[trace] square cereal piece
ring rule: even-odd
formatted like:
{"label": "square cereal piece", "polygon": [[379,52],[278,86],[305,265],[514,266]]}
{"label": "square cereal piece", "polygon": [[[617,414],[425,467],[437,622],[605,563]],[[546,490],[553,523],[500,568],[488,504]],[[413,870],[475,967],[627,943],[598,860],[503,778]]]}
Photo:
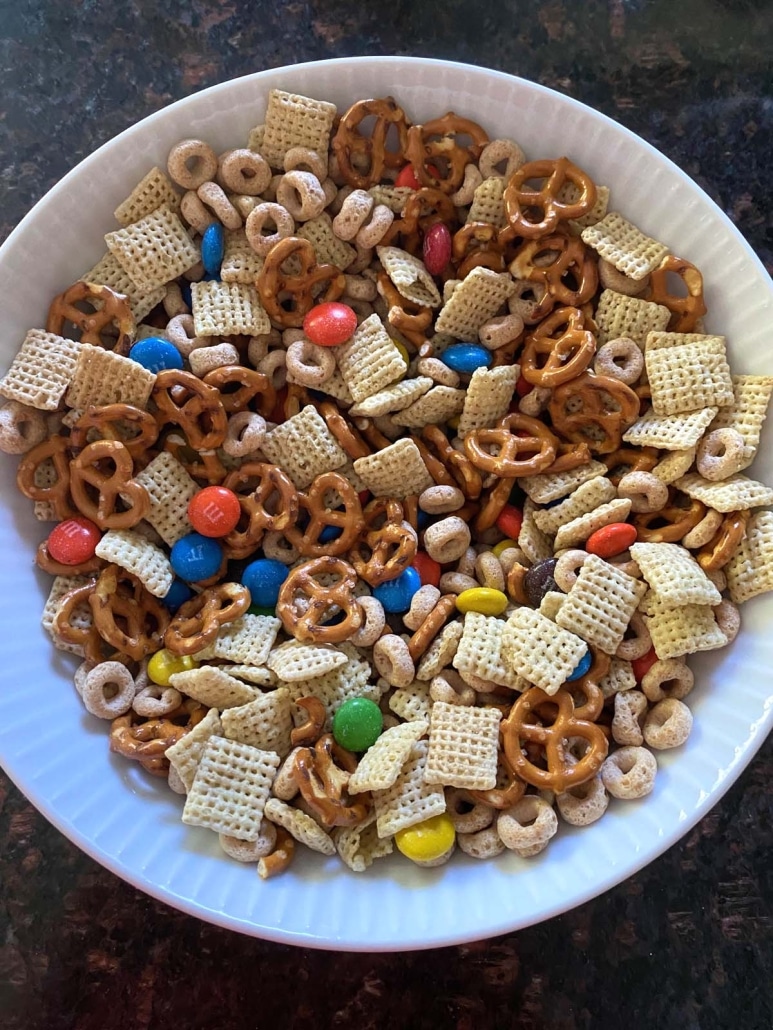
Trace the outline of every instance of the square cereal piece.
{"label": "square cereal piece", "polygon": [[[72,590],[79,588],[90,582],[90,578],[86,576],[56,576],[53,580],[48,597],[41,616],[41,625],[51,637],[57,649],[66,651],[79,655],[83,655],[83,646],[75,644],[71,644],[61,639],[54,629],[54,620],[66,595]],[[85,602],[75,609],[71,621],[73,625],[89,626],[92,622],[91,607]]]}
{"label": "square cereal piece", "polygon": [[552,557],[553,551],[549,537],[540,530],[535,521],[536,507],[533,501],[527,497],[523,506],[523,515],[521,527],[518,536],[517,543],[529,561],[533,563]]}
{"label": "square cereal piece", "polygon": [[334,670],[348,661],[347,655],[332,644],[305,644],[292,639],[271,650],[265,664],[282,680],[287,683],[316,678]]}
{"label": "square cereal piece", "polygon": [[276,687],[277,677],[269,668],[262,666],[255,666],[239,664],[230,664],[221,666],[222,671],[226,672],[231,676],[248,683],[263,687]]}
{"label": "square cereal piece", "polygon": [[360,416],[373,418],[386,414],[400,411],[416,402],[432,388],[434,380],[425,376],[420,376],[416,378],[407,379],[397,382],[353,405],[349,410],[350,416]]}
{"label": "square cereal piece", "polygon": [[502,651],[505,661],[530,683],[540,687],[548,694],[554,694],[573,672],[588,649],[586,642],[574,633],[561,629],[547,617],[539,612],[523,606],[514,612],[503,626]]}
{"label": "square cereal piece", "polygon": [[773,389],[773,376],[736,375],[732,377],[733,391],[733,404],[721,409],[709,429],[732,428],[740,434],[744,442],[744,462],[740,469],[748,467],[756,455],[762,427],[766,417],[768,406]]}
{"label": "square cereal piece", "polygon": [[631,510],[631,500],[618,498],[600,505],[592,511],[569,522],[559,528],[554,539],[554,547],[555,551],[567,548],[571,548],[585,542],[592,533],[599,529],[616,522],[625,522]]}
{"label": "square cereal piece", "polygon": [[132,359],[90,344],[81,344],[65,401],[71,408],[84,409],[91,405],[101,406],[116,403],[125,403],[142,409],[146,407],[157,376]]}
{"label": "square cereal piece", "polygon": [[28,330],[20,349],[14,358],[7,372],[0,381],[0,393],[7,398],[38,409],[52,411],[58,408],[73,376],[82,344],[39,329]]}
{"label": "square cereal piece", "polygon": [[690,497],[701,501],[708,506],[722,513],[746,510],[755,507],[773,504],[773,489],[762,483],[740,474],[735,474],[720,482],[708,481],[697,473],[689,473],[674,482],[675,487]]}
{"label": "square cereal piece", "polygon": [[601,257],[612,264],[622,273],[635,280],[643,279],[658,266],[669,251],[668,247],[645,235],[633,224],[616,212],[609,212],[599,222],[584,229],[581,235],[583,242],[594,248]]}
{"label": "square cereal piece", "polygon": [[545,473],[521,478],[518,483],[533,502],[540,504],[546,504],[564,497],[571,493],[582,484],[597,477],[606,475],[607,466],[598,461],[594,460],[567,472]]}
{"label": "square cereal piece", "polygon": [[605,676],[598,682],[605,700],[612,697],[617,693],[633,689],[638,685],[631,662],[612,656],[609,669]]}
{"label": "square cereal piece", "polygon": [[552,536],[563,526],[591,512],[616,497],[616,489],[613,483],[605,477],[596,477],[582,484],[564,500],[552,507],[534,511],[534,522],[542,532]]}
{"label": "square cereal piece", "polygon": [[151,505],[147,520],[159,534],[165,543],[171,547],[183,536],[191,532],[192,528],[187,515],[188,504],[199,488],[183,466],[174,456],[162,450],[134,479],[148,491],[151,499]]}
{"label": "square cereal piece", "polygon": [[256,699],[259,692],[253,687],[239,681],[218,667],[202,665],[198,668],[172,674],[170,684],[182,693],[208,706],[221,710],[244,705]]}
{"label": "square cereal piece", "polygon": [[699,410],[712,406],[719,407],[732,405],[733,397],[732,381],[723,346],[696,344],[689,344],[675,347],[646,348],[645,363],[651,391],[652,407],[657,415],[670,415]]}
{"label": "square cereal piece", "polygon": [[368,194],[374,199],[375,205],[383,205],[387,207],[395,214],[402,214],[407,202],[414,195],[414,190],[409,187],[400,187],[384,184],[376,184],[367,190]]}
{"label": "square cereal piece", "polygon": [[429,682],[420,682],[417,678],[409,687],[396,689],[389,698],[389,708],[400,718],[408,722],[428,720],[433,701],[429,695]]}
{"label": "square cereal piece", "polygon": [[592,553],[585,561],[564,603],[556,615],[556,624],[580,636],[588,643],[598,647],[607,654],[614,655],[623,639],[630,620],[637,608],[647,588],[645,584],[624,573]]}
{"label": "square cereal piece", "polygon": [[520,691],[523,686],[523,681],[508,659],[503,656],[503,638],[506,623],[502,620],[475,612],[467,612],[464,618],[463,631],[451,664],[463,675],[468,674]]}
{"label": "square cereal piece", "polygon": [[312,850],[327,855],[335,855],[335,845],[329,834],[308,814],[286,803],[275,797],[270,797],[265,806],[265,815],[268,820],[284,828],[296,840]]}
{"label": "square cereal piece", "polygon": [[439,313],[435,327],[437,333],[447,333],[459,340],[477,340],[480,327],[495,315],[515,290],[515,284],[509,274],[496,272],[485,267],[475,267],[455,288]]}
{"label": "square cereal piece", "polygon": [[147,291],[139,290],[122,266],[109,250],[95,266],[81,277],[81,281],[89,282],[108,286],[116,292],[127,297],[135,322],[139,324],[146,315],[163,300],[165,293],[165,286],[159,286]]}
{"label": "square cereal piece", "polygon": [[364,481],[375,497],[392,496],[401,499],[420,493],[433,484],[417,446],[412,440],[402,439],[377,452],[354,461],[354,470]]}
{"label": "square cereal piece", "polygon": [[494,427],[501,417],[508,412],[520,371],[518,364],[491,368],[479,368],[475,370],[468,385],[459,423],[458,434],[462,438],[475,429]]}
{"label": "square cereal piece", "polygon": [[632,338],[643,351],[649,333],[664,330],[671,316],[669,309],[664,306],[634,297],[630,297],[608,289],[601,293],[594,317],[598,327],[597,341],[599,348],[610,340],[622,337]]}
{"label": "square cereal piece", "polygon": [[258,615],[246,613],[221,628],[212,646],[213,657],[245,665],[264,666],[281,627],[281,621],[274,616]]}
{"label": "square cereal piece", "polygon": [[340,828],[334,833],[336,849],[343,862],[354,872],[363,872],[372,865],[373,861],[379,858],[388,856],[393,850],[393,842],[391,837],[382,840],[378,837],[375,811],[373,809],[361,824],[349,828]]}
{"label": "square cereal piece", "polygon": [[654,331],[648,334],[645,344],[645,351],[652,351],[690,345],[698,345],[708,352],[726,355],[726,337],[717,335],[709,335],[701,333],[682,333],[663,331]]}
{"label": "square cereal piece", "polygon": [[623,434],[623,441],[638,446],[647,446],[670,450],[687,450],[695,447],[708,426],[716,415],[719,409],[713,406],[699,411],[669,416],[659,416],[650,408]]}
{"label": "square cereal piece", "polygon": [[559,590],[548,590],[543,596],[538,609],[539,613],[550,619],[551,621],[555,621],[556,614],[565,601],[566,594]]}
{"label": "square cereal piece", "polygon": [[399,248],[387,246],[376,247],[378,258],[400,295],[415,304],[426,307],[439,307],[442,302],[440,294],[434,281],[421,260]]}
{"label": "square cereal piece", "polygon": [[226,336],[238,334],[253,336],[269,333],[271,327],[270,320],[261,304],[256,287],[236,282],[223,282],[212,280],[204,282],[195,282],[191,284],[193,318],[196,336]]}
{"label": "square cereal piece", "polygon": [[350,777],[347,788],[349,794],[355,794],[373,790],[385,790],[394,784],[410,754],[412,747],[427,731],[429,723],[424,720],[414,720],[385,730],[371,747],[361,756],[357,767]]}
{"label": "square cereal piece", "polygon": [[304,489],[321,473],[338,469],[347,462],[347,456],[329,430],[323,418],[313,406],[307,405],[297,414],[288,419],[266,435],[260,447],[269,462],[281,466],[298,489]]}
{"label": "square cereal piece", "polygon": [[182,817],[184,824],[203,827],[247,841],[254,841],[259,837],[261,819],[280,760],[277,754],[232,741],[213,734],[205,743],[194,779],[187,796]]}
{"label": "square cereal piece", "polygon": [[293,147],[306,147],[325,157],[328,152],[330,135],[337,111],[334,104],[272,88],[269,95],[262,138],[259,145],[260,152],[275,169],[283,169],[284,154]]}
{"label": "square cereal piece", "polygon": [[262,150],[263,139],[265,132],[265,125],[261,124],[251,129],[248,135],[247,148],[261,154]]}
{"label": "square cereal piece", "polygon": [[429,743],[426,739],[414,743],[408,758],[394,784],[385,790],[374,792],[373,798],[377,819],[377,830],[379,838],[391,837],[400,830],[445,812],[446,808],[445,794],[442,787],[429,784],[424,777]]}
{"label": "square cereal piece", "polygon": [[139,579],[151,595],[162,598],[168,593],[174,579],[172,567],[165,551],[148,540],[139,533],[131,530],[107,530],[95,548],[95,555],[128,571]]}
{"label": "square cereal piece", "polygon": [[260,694],[252,701],[244,705],[226,709],[222,714],[223,735],[227,738],[265,750],[276,752],[280,757],[284,757],[291,751],[291,740],[290,736],[293,725],[291,713],[292,704],[287,689],[282,688]]}
{"label": "square cereal piece", "polygon": [[773,512],[767,510],[754,513],[747,525],[746,535],[725,569],[730,597],[735,604],[740,604],[761,593],[773,591]]}
{"label": "square cereal piece", "polygon": [[715,605],[720,603],[721,595],[699,564],[686,548],[674,543],[634,543],[630,549],[632,558],[638,565],[645,580],[664,605],[675,607],[688,604]]}
{"label": "square cereal piece", "polygon": [[177,772],[187,791],[191,788],[205,744],[212,735],[222,736],[222,726],[217,709],[211,708],[200,722],[190,730],[179,740],[165,751],[165,755]]}
{"label": "square cereal piece", "polygon": [[148,215],[126,227],[107,234],[105,240],[107,247],[127,273],[137,290],[148,292],[166,284],[184,273],[200,260],[200,253],[188,234],[181,220],[169,206],[164,204]]}
{"label": "square cereal piece", "polygon": [[424,774],[425,783],[479,790],[493,789],[496,785],[498,756],[499,728],[501,713],[497,708],[474,708],[437,702],[432,706],[429,734],[429,746]]}
{"label": "square cereal piece", "polygon": [[221,280],[225,283],[236,283],[253,287],[264,265],[264,258],[256,253],[249,244],[244,229],[238,230],[226,230],[225,237],[224,255],[220,271]]}
{"label": "square cereal piece", "polygon": [[712,606],[688,605],[669,607],[650,593],[644,600],[645,620],[657,657],[662,660],[721,647],[727,643],[727,638],[717,625]]}
{"label": "square cereal piece", "polygon": [[457,651],[463,632],[463,623],[459,621],[454,621],[446,624],[432,642],[422,658],[417,669],[417,680],[429,681],[451,663]]}
{"label": "square cereal piece", "polygon": [[693,446],[685,449],[668,452],[651,470],[653,475],[667,485],[669,485],[689,471],[695,459],[697,447]]}
{"label": "square cereal piece", "polygon": [[[371,675],[371,663],[363,658],[353,645],[345,642],[337,646],[347,657],[347,663],[315,678],[286,684],[280,680],[280,685],[289,687],[292,699],[311,696],[321,699],[327,713],[326,730],[330,729],[333,717],[340,706],[347,700],[353,697],[365,697],[378,703],[381,695],[381,687],[369,682]],[[302,719],[299,710],[298,721],[305,721],[305,712]]]}
{"label": "square cereal piece", "polygon": [[374,313],[359,325],[349,341],[336,348],[336,356],[338,368],[355,402],[359,402],[382,390],[403,376],[406,370],[405,362],[378,315]]}
{"label": "square cereal piece", "polygon": [[466,222],[483,222],[493,225],[498,229],[504,228],[507,222],[503,196],[507,181],[502,177],[497,176],[484,179],[475,190]]}
{"label": "square cereal piece", "polygon": [[179,213],[180,205],[180,198],[166,174],[157,167],[153,167],[134,188],[128,198],[121,203],[114,213],[115,219],[124,227],[141,219],[163,205],[167,205],[174,213]]}
{"label": "square cereal piece", "polygon": [[396,424],[416,428],[421,428],[428,425],[440,425],[460,415],[465,404],[466,394],[465,390],[442,385],[434,386],[414,403],[394,415],[393,419]]}
{"label": "square cereal piece", "polygon": [[318,264],[331,264],[342,270],[348,267],[356,259],[357,252],[350,244],[338,238],[333,231],[331,217],[324,212],[318,216],[303,223],[296,231],[294,235],[306,240],[312,244]]}

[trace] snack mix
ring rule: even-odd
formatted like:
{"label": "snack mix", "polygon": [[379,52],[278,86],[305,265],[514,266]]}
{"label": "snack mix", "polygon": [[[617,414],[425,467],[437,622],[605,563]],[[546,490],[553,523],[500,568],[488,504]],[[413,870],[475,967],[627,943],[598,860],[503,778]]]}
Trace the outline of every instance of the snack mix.
{"label": "snack mix", "polygon": [[0,384],[0,449],[20,457],[17,482],[40,521],[56,523],[35,558],[53,580],[42,620],[56,647],[81,658],[74,684],[88,712],[109,722],[110,750],[137,763],[184,796],[183,822],[215,831],[226,854],[271,877],[289,867],[298,845],[339,858],[357,873],[396,848],[419,866],[440,866],[458,849],[475,858],[539,855],[564,821],[580,827],[602,818],[610,799],[639,799],[653,791],[659,751],[683,745],[691,731],[689,654],[728,645],[739,631],[739,604],[773,586],[773,489],[748,477],[773,387],[773,376],[731,375],[724,337],[705,332],[702,273],[608,207],[611,193],[567,158],[527,160],[519,145],[451,112],[418,126],[392,98],[361,100],[340,116],[332,103],[271,90],[265,118],[241,148],[218,155],[203,140],[183,139],[118,208],[103,259],[52,301],[44,328],[31,328]]}

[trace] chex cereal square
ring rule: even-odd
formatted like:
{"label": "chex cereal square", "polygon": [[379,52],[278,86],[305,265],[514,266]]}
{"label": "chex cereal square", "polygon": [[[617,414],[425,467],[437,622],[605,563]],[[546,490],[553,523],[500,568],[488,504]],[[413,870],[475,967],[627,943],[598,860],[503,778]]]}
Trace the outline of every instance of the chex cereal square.
{"label": "chex cereal square", "polygon": [[114,212],[115,219],[124,227],[141,219],[163,205],[167,205],[175,214],[179,212],[180,198],[166,174],[157,167],[153,167],[134,188],[128,198],[122,202]]}
{"label": "chex cereal square", "polygon": [[669,251],[668,247],[645,235],[634,225],[617,212],[609,212],[597,223],[584,229],[581,235],[584,242],[595,249],[601,257],[612,264],[625,275],[635,280],[643,279],[658,266]]}
{"label": "chex cereal square", "polygon": [[767,414],[767,410],[773,390],[773,376],[736,375],[732,377],[733,391],[733,402],[720,410],[709,429],[731,428],[740,434],[744,442],[743,464],[739,471],[751,464],[757,452],[761,430]]}
{"label": "chex cereal square", "polygon": [[412,440],[402,439],[373,454],[353,461],[354,469],[375,496],[393,496],[401,499],[421,492],[433,484],[417,446]]}
{"label": "chex cereal square", "polygon": [[588,643],[598,647],[607,654],[613,655],[622,641],[631,618],[647,588],[645,585],[592,553],[585,561],[564,603],[556,614],[556,621],[558,625],[580,636]]}
{"label": "chex cereal square", "polygon": [[200,722],[186,733],[182,738],[166,750],[165,755],[177,772],[188,791],[192,785],[205,744],[213,735],[222,736],[222,726],[217,709],[211,708]]}
{"label": "chex cereal square", "polygon": [[504,625],[502,640],[502,654],[505,661],[530,683],[540,687],[548,694],[554,694],[572,673],[587,650],[587,643],[574,633],[559,628],[545,615],[526,607],[516,609]]}
{"label": "chex cereal square", "polygon": [[282,688],[268,692],[259,694],[255,699],[245,705],[229,708],[223,711],[221,719],[224,737],[268,751],[276,752],[282,758],[291,751],[291,741],[290,736],[293,725],[291,713],[292,704],[287,689]]}
{"label": "chex cereal square", "polygon": [[384,790],[393,785],[397,779],[403,766],[408,759],[413,745],[427,732],[428,722],[416,719],[385,730],[376,741],[362,756],[346,787],[350,795],[375,790]]}
{"label": "chex cereal square", "polygon": [[415,304],[427,307],[439,307],[442,303],[440,294],[434,281],[421,260],[401,249],[389,246],[376,247],[377,254],[386,272],[401,296]]}
{"label": "chex cereal square", "polygon": [[424,775],[425,783],[479,790],[491,789],[496,785],[499,733],[501,713],[497,708],[473,708],[436,701],[431,711],[427,760]]}
{"label": "chex cereal square", "polygon": [[494,427],[501,417],[508,412],[520,371],[519,365],[502,365],[491,369],[479,368],[475,370],[468,385],[459,422],[458,433],[462,438],[470,432],[477,429]]}
{"label": "chex cereal square", "polygon": [[89,344],[81,344],[70,384],[66,394],[66,403],[74,409],[84,409],[90,405],[102,406],[117,403],[124,403],[145,409],[157,376],[132,359]]}
{"label": "chex cereal square", "polygon": [[148,540],[139,533],[131,530],[107,530],[95,548],[95,555],[126,570],[137,577],[151,595],[162,598],[168,593],[174,579],[174,575],[170,561],[165,551]]}
{"label": "chex cereal square", "polygon": [[669,415],[699,410],[712,406],[719,407],[732,405],[733,397],[732,381],[723,346],[717,347],[710,344],[687,344],[683,346],[655,348],[647,347],[645,354],[645,363],[651,391],[652,407],[657,415]]}
{"label": "chex cereal square", "polygon": [[373,798],[377,819],[377,831],[380,838],[390,837],[399,831],[446,811],[445,794],[442,787],[428,783],[424,777],[429,745],[429,741],[421,740],[414,744],[407,760],[393,785],[383,791],[374,791]]}
{"label": "chex cereal square", "polygon": [[721,595],[699,564],[686,548],[674,543],[635,543],[630,547],[631,556],[638,565],[644,578],[652,590],[664,604],[674,607],[687,604],[714,605],[720,603]]}
{"label": "chex cereal square", "polygon": [[225,336],[240,334],[253,336],[268,333],[271,327],[269,318],[262,306],[256,287],[237,282],[211,281],[191,283],[192,307],[195,333],[199,336]]}
{"label": "chex cereal square", "polygon": [[168,452],[162,451],[140,472],[135,476],[135,480],[147,490],[151,500],[150,512],[147,516],[147,520],[159,534],[166,544],[171,547],[181,538],[192,531],[187,512],[189,502],[199,488],[180,462]]}
{"label": "chex cereal square", "polygon": [[[521,690],[524,684],[517,671],[503,655],[503,636],[506,625],[502,620],[476,612],[467,612],[464,618],[463,631],[452,660],[453,667],[463,675],[467,674],[514,689]],[[427,670],[422,670],[423,675],[427,676]]]}
{"label": "chex cereal square", "polygon": [[28,331],[20,349],[14,358],[7,373],[0,380],[0,393],[7,398],[38,409],[52,411],[58,408],[74,374],[82,344],[39,329],[33,329]]}
{"label": "chex cereal square", "polygon": [[225,231],[224,254],[220,272],[222,283],[237,283],[253,287],[264,265],[264,258],[256,253],[250,245],[243,229]]}
{"label": "chex cereal square", "polygon": [[378,858],[385,857],[393,852],[393,838],[379,839],[377,831],[375,810],[372,810],[362,823],[350,828],[339,828],[335,834],[336,849],[343,862],[356,873],[364,872]]}
{"label": "chex cereal square", "polygon": [[773,590],[773,512],[765,510],[754,513],[748,523],[745,537],[725,569],[730,597],[734,603],[739,604],[759,594]]}
{"label": "chex cereal square", "polygon": [[395,424],[416,428],[421,428],[428,425],[439,425],[462,414],[467,391],[443,385],[438,385],[433,387],[416,401],[393,416]]}
{"label": "chex cereal square", "polygon": [[[262,137],[259,144],[259,151],[274,168],[283,169],[284,154],[293,147],[305,147],[327,156],[331,130],[337,111],[334,104],[272,88],[269,95]],[[252,138],[251,145],[258,141]]]}
{"label": "chex cereal square", "polygon": [[326,212],[307,221],[297,229],[295,235],[306,240],[312,244],[318,264],[331,264],[340,269],[345,269],[354,261],[357,252],[350,244],[338,238],[333,231],[331,217]]}
{"label": "chex cereal square", "polygon": [[201,667],[171,674],[169,683],[182,693],[210,707],[214,707],[220,710],[247,704],[256,699],[259,693],[257,689],[239,681],[218,667],[202,665]]}
{"label": "chex cereal square", "polygon": [[307,405],[297,414],[288,419],[266,435],[261,445],[261,449],[269,461],[283,468],[298,489],[304,489],[321,473],[338,469],[347,462],[347,456],[329,430],[323,418],[313,406]]}
{"label": "chex cereal square", "polygon": [[283,827],[297,841],[310,849],[326,855],[333,855],[335,851],[335,845],[329,834],[308,814],[288,804],[276,797],[270,797],[265,806],[265,817],[271,822]]}
{"label": "chex cereal square", "polygon": [[200,260],[200,254],[177,214],[166,203],[138,221],[106,235],[105,241],[110,251],[124,269],[137,289],[145,293],[164,285],[185,272]]}
{"label": "chex cereal square", "polygon": [[336,348],[337,366],[355,402],[359,402],[389,386],[405,374],[406,366],[398,348],[388,334],[378,314],[372,314],[360,324],[349,341]]}
{"label": "chex cereal square", "polygon": [[107,286],[117,293],[126,296],[136,323],[140,323],[151,310],[164,299],[165,286],[161,285],[148,290],[139,289],[112,253],[108,250],[97,264],[80,278],[84,281]]}
{"label": "chex cereal square", "polygon": [[625,295],[606,289],[601,294],[594,317],[598,327],[597,341],[599,348],[610,340],[625,337],[633,339],[643,351],[648,334],[654,331],[664,330],[670,319],[672,313],[664,306],[638,298]]}
{"label": "chex cereal square", "polygon": [[477,340],[480,327],[494,316],[515,290],[515,283],[508,274],[495,272],[490,269],[478,266],[472,269],[453,291],[441,310],[435,325],[436,333],[447,333],[460,340]]}

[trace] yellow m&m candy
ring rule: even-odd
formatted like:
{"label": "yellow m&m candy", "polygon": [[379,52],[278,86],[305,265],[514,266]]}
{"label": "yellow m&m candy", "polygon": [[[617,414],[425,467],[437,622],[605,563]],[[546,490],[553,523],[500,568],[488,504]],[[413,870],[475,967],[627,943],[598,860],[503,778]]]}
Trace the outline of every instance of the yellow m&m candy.
{"label": "yellow m&m candy", "polygon": [[510,538],[503,540],[497,544],[492,548],[494,555],[499,559],[505,550],[518,547],[518,542]]}
{"label": "yellow m&m candy", "polygon": [[446,812],[432,817],[417,824],[398,831],[395,835],[395,843],[404,856],[419,864],[426,864],[434,862],[448,853],[455,843],[455,829],[451,818]]}
{"label": "yellow m&m candy", "polygon": [[155,653],[148,662],[148,676],[155,684],[165,687],[170,685],[170,678],[173,674],[197,668],[199,663],[191,656],[179,656],[164,648]]}
{"label": "yellow m&m candy", "polygon": [[485,587],[477,587],[462,591],[456,598],[456,608],[462,613],[475,612],[490,616],[498,616],[504,612],[509,602],[506,594],[496,589]]}

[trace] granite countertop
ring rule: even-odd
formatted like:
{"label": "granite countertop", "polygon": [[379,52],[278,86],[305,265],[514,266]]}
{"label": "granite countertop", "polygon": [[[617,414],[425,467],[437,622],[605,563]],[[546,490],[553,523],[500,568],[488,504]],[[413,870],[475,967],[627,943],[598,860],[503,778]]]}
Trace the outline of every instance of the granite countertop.
{"label": "granite countertop", "polygon": [[[691,833],[638,875],[571,913],[513,935],[460,947],[403,955],[347,955],[296,949],[242,937],[199,922],[139,893],[94,863],[54,830],[0,773],[0,1026],[9,1030],[140,1030],[163,1026],[242,1028],[380,1027],[559,1030],[628,1026],[686,1030],[763,1030],[773,1024],[772,814],[773,746],[769,740],[731,791]],[[396,53],[440,57],[485,65],[536,80],[594,106],[642,135],[687,171],[731,217],[773,273],[773,225],[769,186],[773,144],[770,56],[773,51],[773,6],[765,0],[525,0],[446,0],[441,4],[400,0],[290,0],[286,2],[133,0],[117,3],[0,0],[0,239],[63,174],[100,144],[148,113],[217,81],[273,66],[340,55]]]}

